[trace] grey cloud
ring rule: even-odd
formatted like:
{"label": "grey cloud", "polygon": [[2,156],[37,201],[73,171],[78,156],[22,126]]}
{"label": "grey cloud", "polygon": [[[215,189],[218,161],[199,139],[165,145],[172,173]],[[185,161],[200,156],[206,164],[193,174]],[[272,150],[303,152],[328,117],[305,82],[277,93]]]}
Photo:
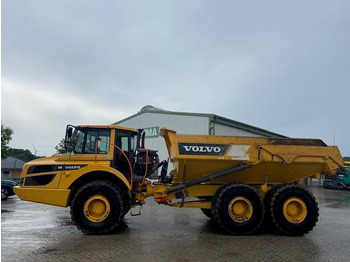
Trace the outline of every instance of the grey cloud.
{"label": "grey cloud", "polygon": [[[290,136],[319,137],[332,144],[335,135],[343,154],[350,155],[350,144],[347,137],[349,125],[344,119],[348,110],[349,84],[349,30],[350,22],[348,1],[176,1],[12,1],[2,1],[2,65],[3,86],[2,121],[16,129],[16,141],[20,140],[23,120],[27,124],[29,119],[41,126],[40,130],[59,130],[51,137],[39,134],[35,127],[26,127],[26,136],[42,138],[42,145],[48,153],[63,135],[64,125],[68,122],[111,123],[135,113],[145,104],[151,104],[170,110],[214,113]],[[12,85],[24,90],[30,88],[31,92],[18,91],[15,95],[10,95]],[[9,101],[10,97],[22,102],[20,106],[14,101]],[[24,105],[28,106],[24,114],[19,109]],[[19,147],[24,146],[24,140],[15,145]]]}

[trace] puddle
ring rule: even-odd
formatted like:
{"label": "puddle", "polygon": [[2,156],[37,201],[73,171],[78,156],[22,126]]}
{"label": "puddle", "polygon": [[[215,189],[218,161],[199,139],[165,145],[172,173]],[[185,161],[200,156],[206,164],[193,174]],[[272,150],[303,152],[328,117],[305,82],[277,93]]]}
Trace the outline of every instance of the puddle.
{"label": "puddle", "polygon": [[15,211],[11,211],[3,209],[2,208],[1,213],[8,213],[13,212]]}

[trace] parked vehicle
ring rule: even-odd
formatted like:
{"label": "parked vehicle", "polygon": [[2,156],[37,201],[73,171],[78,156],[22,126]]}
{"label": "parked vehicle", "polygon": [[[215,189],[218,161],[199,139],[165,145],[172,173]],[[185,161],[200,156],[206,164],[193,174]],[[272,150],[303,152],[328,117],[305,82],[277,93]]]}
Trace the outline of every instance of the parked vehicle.
{"label": "parked vehicle", "polygon": [[326,177],[323,183],[324,188],[329,189],[350,189],[350,161],[345,161],[345,165],[340,169],[337,171],[335,176],[330,175],[326,176]]}
{"label": "parked vehicle", "polygon": [[13,187],[19,184],[11,180],[1,180],[1,200],[5,200],[10,196],[15,195],[14,190],[13,192]]}
{"label": "parked vehicle", "polygon": [[[157,203],[175,207],[184,207],[201,208],[204,214],[216,221],[228,234],[250,234],[256,232],[262,224],[265,217],[280,232],[287,235],[302,235],[312,230],[318,219],[318,205],[313,195],[306,189],[296,184],[300,179],[328,172],[334,172],[345,164],[337,147],[329,146],[317,139],[266,138],[195,135],[179,135],[174,131],[162,127],[161,134],[165,140],[173,170],[168,174],[168,161],[160,161],[156,150],[145,149],[145,131],[119,126],[74,126],[68,125],[66,129],[65,146],[72,154],[37,159],[26,163],[22,171],[20,186],[15,188],[15,192],[22,200],[26,200],[65,207],[70,206],[72,219],[80,230],[89,234],[102,234],[115,231],[130,208],[144,205],[146,197],[153,197]],[[157,169],[161,169],[157,182],[151,182],[147,178],[154,174]]]}

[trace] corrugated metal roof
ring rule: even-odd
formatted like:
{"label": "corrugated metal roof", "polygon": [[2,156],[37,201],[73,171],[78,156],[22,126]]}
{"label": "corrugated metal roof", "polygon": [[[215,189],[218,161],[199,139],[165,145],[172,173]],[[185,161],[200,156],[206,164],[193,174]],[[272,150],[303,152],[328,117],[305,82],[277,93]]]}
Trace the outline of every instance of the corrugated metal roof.
{"label": "corrugated metal roof", "polygon": [[21,170],[26,162],[20,159],[18,159],[14,157],[9,156],[9,157],[1,161],[1,169],[3,170],[5,169],[12,170],[16,169]]}
{"label": "corrugated metal roof", "polygon": [[269,131],[261,128],[250,125],[240,122],[226,118],[216,115],[212,115],[211,120],[209,121],[216,123],[222,124],[228,126],[243,130],[268,137],[288,138],[286,136]]}
{"label": "corrugated metal roof", "polygon": [[153,106],[148,105],[144,107],[137,113],[128,117],[117,122],[113,123],[113,125],[122,125],[121,123],[125,121],[136,117],[146,113],[158,114],[179,115],[191,116],[204,117],[208,117],[210,122],[218,123],[243,130],[261,135],[268,137],[286,137],[286,136],[279,134],[260,128],[240,122],[213,114],[203,113],[176,112],[164,110]]}

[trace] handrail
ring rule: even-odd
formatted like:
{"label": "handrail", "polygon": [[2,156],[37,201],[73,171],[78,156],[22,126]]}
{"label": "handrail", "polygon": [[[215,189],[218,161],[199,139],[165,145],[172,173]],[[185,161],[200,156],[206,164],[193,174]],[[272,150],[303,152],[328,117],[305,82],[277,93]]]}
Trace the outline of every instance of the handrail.
{"label": "handrail", "polygon": [[132,190],[133,186],[134,175],[133,172],[132,166],[128,156],[127,156],[121,148],[114,144],[110,142],[103,140],[97,140],[95,143],[95,165],[97,162],[97,146],[99,142],[103,142],[110,145],[114,147],[120,151],[127,161],[129,165],[130,171],[130,190]]}
{"label": "handrail", "polygon": [[145,169],[145,173],[142,180],[139,184],[139,186],[143,186],[146,176],[148,172],[149,157],[148,152],[149,154],[149,150],[147,149],[145,149],[146,153],[146,158],[145,163],[146,161]]}

